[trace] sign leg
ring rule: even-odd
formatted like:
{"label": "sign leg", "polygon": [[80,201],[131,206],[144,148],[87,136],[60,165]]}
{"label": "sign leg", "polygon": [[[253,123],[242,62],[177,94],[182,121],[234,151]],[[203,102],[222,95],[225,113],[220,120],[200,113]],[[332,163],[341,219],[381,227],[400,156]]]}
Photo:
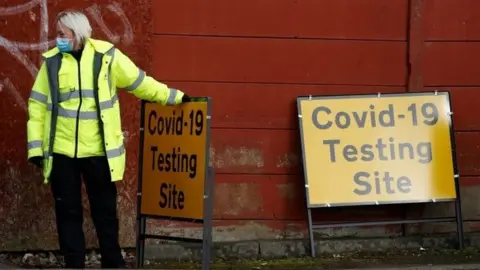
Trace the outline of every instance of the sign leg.
{"label": "sign leg", "polygon": [[203,234],[202,251],[202,270],[209,270],[210,268],[211,255],[212,233],[212,226],[214,194],[214,172],[212,167],[208,167],[208,176],[207,180],[208,185],[207,190],[206,210],[204,214]]}
{"label": "sign leg", "polygon": [[310,243],[311,253],[312,258],[315,258],[315,254],[316,252],[315,247],[315,243],[313,231],[312,217],[311,210],[309,207],[307,211],[308,213],[308,221],[309,239]]}
{"label": "sign leg", "polygon": [[456,191],[457,193],[457,198],[455,201],[455,208],[456,216],[457,230],[458,246],[460,250],[464,250],[464,241],[463,220],[463,216],[461,206],[460,186],[458,177],[455,180]]}
{"label": "sign leg", "polygon": [[135,248],[136,246],[135,259],[135,268],[139,269],[140,267],[140,255],[141,253],[140,248],[141,236],[142,238],[141,229],[141,218],[137,218],[136,225],[136,243]]}
{"label": "sign leg", "polygon": [[207,228],[205,226],[203,230],[204,232],[203,234],[204,236],[202,244],[202,270],[209,270],[209,264],[210,260],[209,255],[209,248],[208,237],[208,233],[206,232]]}
{"label": "sign leg", "polygon": [[143,268],[145,259],[144,260],[145,248],[145,239],[143,236],[146,232],[146,219],[145,217],[141,217],[140,222],[140,232],[142,236],[138,244],[138,251],[139,251],[137,259],[138,263],[138,268]]}

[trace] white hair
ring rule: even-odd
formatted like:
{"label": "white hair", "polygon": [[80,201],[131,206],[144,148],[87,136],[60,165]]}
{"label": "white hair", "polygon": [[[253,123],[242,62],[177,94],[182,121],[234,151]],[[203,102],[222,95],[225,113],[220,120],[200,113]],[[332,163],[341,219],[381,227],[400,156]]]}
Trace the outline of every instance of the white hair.
{"label": "white hair", "polygon": [[86,15],[79,11],[63,11],[57,15],[56,23],[60,22],[66,27],[73,31],[77,44],[85,44],[85,41],[91,37],[92,28],[88,19]]}

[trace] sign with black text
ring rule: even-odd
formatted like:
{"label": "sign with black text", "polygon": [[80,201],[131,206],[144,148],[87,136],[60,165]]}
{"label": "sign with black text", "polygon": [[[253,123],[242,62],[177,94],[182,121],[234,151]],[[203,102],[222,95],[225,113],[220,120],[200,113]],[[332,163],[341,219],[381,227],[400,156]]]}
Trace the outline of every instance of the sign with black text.
{"label": "sign with black text", "polygon": [[189,102],[174,106],[164,106],[154,103],[146,103],[144,113],[144,137],[142,153],[143,157],[143,167],[141,191],[142,192],[141,213],[145,215],[149,215],[195,219],[203,219],[205,186],[207,176],[209,127],[207,119],[209,106],[207,101]]}
{"label": "sign with black text", "polygon": [[327,96],[309,98],[303,97],[297,99],[303,154],[304,171],[307,190],[307,199],[309,207],[323,207],[347,205],[359,205],[439,201],[456,199],[454,162],[452,147],[450,100],[448,92],[416,93],[373,95]]}

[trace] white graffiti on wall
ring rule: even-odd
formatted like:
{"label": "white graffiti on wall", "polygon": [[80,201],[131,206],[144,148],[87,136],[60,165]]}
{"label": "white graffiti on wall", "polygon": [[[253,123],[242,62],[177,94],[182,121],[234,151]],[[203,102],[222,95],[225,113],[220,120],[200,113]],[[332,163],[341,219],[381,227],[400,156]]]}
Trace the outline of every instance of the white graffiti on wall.
{"label": "white graffiti on wall", "polygon": [[6,78],[2,80],[4,82],[0,81],[0,93],[2,90],[6,90],[10,95],[12,95],[15,101],[16,105],[20,106],[25,112],[27,112],[27,108],[26,103],[20,94],[20,93],[13,84],[9,78]]}
{"label": "white graffiti on wall", "polygon": [[[55,43],[54,40],[48,40],[48,35],[49,31],[48,27],[49,15],[48,11],[47,0],[32,0],[24,4],[8,7],[0,7],[0,17],[5,17],[28,12],[30,18],[35,24],[37,21],[36,14],[31,10],[37,6],[40,8],[39,29],[39,42],[35,43],[29,43],[13,41],[6,39],[0,31],[0,47],[2,47],[15,59],[22,64],[34,79],[38,71],[38,67],[42,61],[41,55],[37,65],[27,57],[26,52],[33,51],[44,52]],[[96,4],[94,4],[86,9],[87,14],[93,22],[95,22],[111,42],[116,43],[121,42],[127,45],[131,44],[133,40],[133,32],[132,27],[120,4],[114,2],[103,7],[117,16],[123,24],[124,30],[122,34],[113,33],[108,27],[102,17],[102,7]],[[18,105],[22,107],[26,112],[27,108],[25,102],[20,93],[9,78],[0,78],[0,93],[6,92],[12,95]]]}

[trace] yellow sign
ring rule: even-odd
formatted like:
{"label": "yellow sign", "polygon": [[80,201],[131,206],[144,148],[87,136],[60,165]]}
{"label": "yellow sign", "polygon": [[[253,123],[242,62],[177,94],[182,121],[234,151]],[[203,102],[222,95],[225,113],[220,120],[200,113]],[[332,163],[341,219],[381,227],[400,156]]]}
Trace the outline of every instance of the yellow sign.
{"label": "yellow sign", "polygon": [[448,91],[436,93],[412,93],[381,95],[329,96],[309,98],[297,98],[303,154],[304,171],[307,188],[307,199],[309,207],[323,207],[328,206],[382,204],[452,200],[456,198],[454,167],[452,148],[450,101]]}
{"label": "yellow sign", "polygon": [[205,184],[207,179],[209,127],[209,102],[188,102],[175,106],[164,106],[153,103],[145,103],[143,114],[143,125],[144,131],[142,155],[143,155],[141,193],[141,213],[147,215],[194,219],[203,219]]}

